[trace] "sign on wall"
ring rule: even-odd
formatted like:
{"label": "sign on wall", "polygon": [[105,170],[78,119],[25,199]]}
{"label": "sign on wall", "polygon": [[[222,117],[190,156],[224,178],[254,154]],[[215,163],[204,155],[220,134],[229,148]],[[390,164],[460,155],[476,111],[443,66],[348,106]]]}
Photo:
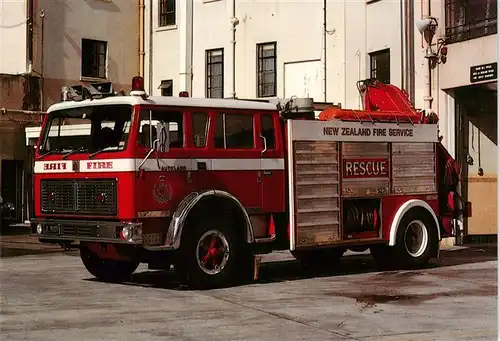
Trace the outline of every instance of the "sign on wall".
{"label": "sign on wall", "polygon": [[497,62],[493,62],[495,63],[484,64],[470,67],[470,82],[473,83],[483,81],[491,80],[495,80],[497,77]]}

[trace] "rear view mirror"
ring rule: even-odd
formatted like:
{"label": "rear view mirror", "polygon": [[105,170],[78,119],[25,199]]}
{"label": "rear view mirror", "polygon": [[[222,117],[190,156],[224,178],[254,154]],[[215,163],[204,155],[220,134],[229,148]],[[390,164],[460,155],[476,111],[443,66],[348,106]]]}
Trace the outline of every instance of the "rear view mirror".
{"label": "rear view mirror", "polygon": [[157,138],[158,142],[156,146],[157,150],[160,152],[168,152],[169,150],[170,141],[169,130],[169,123],[167,122],[158,122],[157,125]]}

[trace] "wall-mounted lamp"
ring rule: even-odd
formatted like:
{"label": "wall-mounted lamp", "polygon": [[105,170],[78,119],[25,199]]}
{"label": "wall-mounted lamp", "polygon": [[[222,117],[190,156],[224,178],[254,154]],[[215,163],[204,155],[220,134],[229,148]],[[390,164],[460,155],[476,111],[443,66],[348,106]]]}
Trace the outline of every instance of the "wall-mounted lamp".
{"label": "wall-mounted lamp", "polygon": [[436,31],[438,24],[437,18],[431,17],[425,17],[425,18],[416,20],[415,23],[416,27],[423,36],[427,44],[425,56],[429,61],[431,63],[431,67],[435,67],[437,64],[446,63],[447,59],[447,53],[448,53],[446,44],[443,38],[438,39],[434,49],[431,43]]}
{"label": "wall-mounted lamp", "polygon": [[434,33],[438,25],[437,19],[433,17],[426,17],[424,18],[415,20],[415,24],[420,33],[422,34],[428,29]]}

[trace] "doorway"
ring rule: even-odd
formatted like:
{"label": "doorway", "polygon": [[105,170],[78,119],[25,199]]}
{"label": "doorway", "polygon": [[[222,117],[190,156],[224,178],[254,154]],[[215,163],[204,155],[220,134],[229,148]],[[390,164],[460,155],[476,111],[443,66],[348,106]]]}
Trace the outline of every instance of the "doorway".
{"label": "doorway", "polygon": [[497,180],[498,176],[497,161],[498,154],[497,127],[497,94],[496,83],[469,86],[455,89],[456,135],[456,141],[457,159],[462,166],[462,194],[465,199],[472,202],[472,217],[463,221],[463,234],[457,242],[463,241],[463,237],[470,241],[472,236],[485,236],[497,234]]}
{"label": "doorway", "polygon": [[23,204],[23,189],[22,191],[23,184],[23,160],[1,160],[1,193],[5,203],[12,203],[15,208],[15,222],[18,223],[22,220]]}

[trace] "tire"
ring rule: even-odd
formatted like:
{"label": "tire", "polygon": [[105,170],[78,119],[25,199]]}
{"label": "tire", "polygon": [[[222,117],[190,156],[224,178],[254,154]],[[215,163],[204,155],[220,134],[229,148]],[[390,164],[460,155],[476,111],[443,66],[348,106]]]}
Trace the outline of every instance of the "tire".
{"label": "tire", "polygon": [[181,278],[191,289],[210,289],[228,286],[245,277],[251,273],[252,255],[248,249],[242,233],[236,233],[242,226],[236,226],[228,219],[217,217],[206,217],[197,221],[196,225],[186,226],[176,260],[175,267]]}
{"label": "tire", "polygon": [[85,267],[90,274],[99,279],[108,282],[121,282],[129,280],[132,274],[137,268],[139,265],[139,261],[122,261],[102,259],[86,247],[82,245],[80,249],[80,256]]}
{"label": "tire", "polygon": [[308,267],[317,268],[326,268],[333,267],[338,264],[341,257],[342,257],[346,250],[345,248],[327,248],[325,249],[301,250],[295,250],[291,252],[294,257],[302,264]]}
{"label": "tire", "polygon": [[432,257],[436,254],[437,249],[439,245],[435,223],[429,213],[422,210],[417,210],[413,209],[406,213],[398,226],[396,238],[396,244],[393,249],[394,257],[397,261],[398,267],[405,269],[414,269],[421,268],[427,265]]}

